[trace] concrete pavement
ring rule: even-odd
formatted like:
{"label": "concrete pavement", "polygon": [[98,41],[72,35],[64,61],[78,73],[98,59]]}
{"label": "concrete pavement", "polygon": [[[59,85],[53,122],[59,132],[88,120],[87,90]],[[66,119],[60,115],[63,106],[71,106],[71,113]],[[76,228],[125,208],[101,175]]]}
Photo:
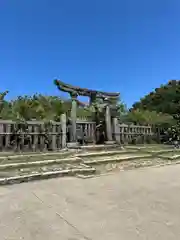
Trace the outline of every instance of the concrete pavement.
{"label": "concrete pavement", "polygon": [[162,238],[164,240],[175,240],[179,239],[180,233],[180,165],[176,165],[157,168],[150,168],[127,171],[85,180],[74,178],[64,178],[54,179],[9,186],[0,188],[0,240],[17,240],[21,239],[30,240],[118,240],[158,240]]}

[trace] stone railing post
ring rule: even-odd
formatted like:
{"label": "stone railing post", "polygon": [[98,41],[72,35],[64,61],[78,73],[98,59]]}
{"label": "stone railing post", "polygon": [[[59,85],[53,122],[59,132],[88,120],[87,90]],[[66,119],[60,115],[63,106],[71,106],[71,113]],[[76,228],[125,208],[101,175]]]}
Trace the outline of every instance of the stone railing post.
{"label": "stone railing post", "polygon": [[77,95],[73,94],[75,95],[72,94],[71,96],[72,100],[71,115],[71,142],[75,142],[77,141],[76,130],[77,113]]}
{"label": "stone railing post", "polygon": [[119,120],[115,117],[114,119],[113,117],[113,131],[115,139],[115,140],[119,145],[121,143],[120,138],[120,129],[118,121]]}
{"label": "stone railing post", "polygon": [[106,125],[106,131],[107,139],[108,141],[112,141],[112,136],[111,121],[110,108],[108,104],[106,107],[105,117]]}
{"label": "stone railing post", "polygon": [[68,143],[68,147],[72,147],[72,148],[77,146],[77,130],[76,126],[77,118],[77,94],[75,93],[71,93],[72,104],[71,111],[71,126],[70,130],[71,128],[70,133],[70,143]]}
{"label": "stone railing post", "polygon": [[107,142],[105,143],[109,144],[113,143],[112,130],[111,116],[110,107],[108,103],[106,106],[105,116],[106,130]]}
{"label": "stone railing post", "polygon": [[66,114],[62,114],[61,117],[61,128],[62,132],[61,141],[61,146],[62,148],[66,148]]}

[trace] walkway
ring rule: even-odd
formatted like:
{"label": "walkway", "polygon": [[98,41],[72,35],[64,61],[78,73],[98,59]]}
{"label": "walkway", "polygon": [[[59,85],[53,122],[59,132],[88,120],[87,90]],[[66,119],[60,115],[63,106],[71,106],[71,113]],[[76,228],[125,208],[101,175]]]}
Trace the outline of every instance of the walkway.
{"label": "walkway", "polygon": [[166,240],[175,240],[179,239],[180,233],[180,165],[166,167],[142,169],[123,172],[106,176],[85,180],[73,178],[64,178],[27,183],[0,188],[0,240],[18,240],[22,239],[29,240],[119,240],[157,240],[161,239]]}

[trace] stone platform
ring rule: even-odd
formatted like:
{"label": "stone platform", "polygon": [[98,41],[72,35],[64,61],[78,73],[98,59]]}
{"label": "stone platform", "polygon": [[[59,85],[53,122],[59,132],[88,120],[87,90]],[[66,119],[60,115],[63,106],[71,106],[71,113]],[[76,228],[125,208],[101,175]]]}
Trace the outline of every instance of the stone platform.
{"label": "stone platform", "polygon": [[118,146],[101,145],[103,146],[85,146],[74,150],[70,150],[59,152],[40,153],[38,154],[35,153],[10,155],[9,153],[0,153],[0,185],[24,182],[35,180],[67,176],[76,176],[85,178],[117,171],[122,171],[142,167],[147,167],[157,165],[161,166],[169,164],[178,164],[180,161],[180,150],[159,146],[127,146],[123,148]]}

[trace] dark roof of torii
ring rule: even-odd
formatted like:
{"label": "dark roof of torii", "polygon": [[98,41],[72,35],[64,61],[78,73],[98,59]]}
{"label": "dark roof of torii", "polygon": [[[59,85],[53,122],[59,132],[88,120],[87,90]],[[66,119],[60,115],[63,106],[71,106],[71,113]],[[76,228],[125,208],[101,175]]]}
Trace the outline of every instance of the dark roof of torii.
{"label": "dark roof of torii", "polygon": [[116,92],[117,93],[106,92],[94,90],[91,90],[86,88],[82,88],[70,85],[71,84],[67,84],[59,80],[54,80],[55,85],[57,86],[59,90],[70,93],[70,94],[74,94],[76,93],[81,96],[87,96],[91,97],[92,95],[96,95],[97,97],[108,98],[108,97],[111,98],[118,98],[120,95],[120,93]]}

